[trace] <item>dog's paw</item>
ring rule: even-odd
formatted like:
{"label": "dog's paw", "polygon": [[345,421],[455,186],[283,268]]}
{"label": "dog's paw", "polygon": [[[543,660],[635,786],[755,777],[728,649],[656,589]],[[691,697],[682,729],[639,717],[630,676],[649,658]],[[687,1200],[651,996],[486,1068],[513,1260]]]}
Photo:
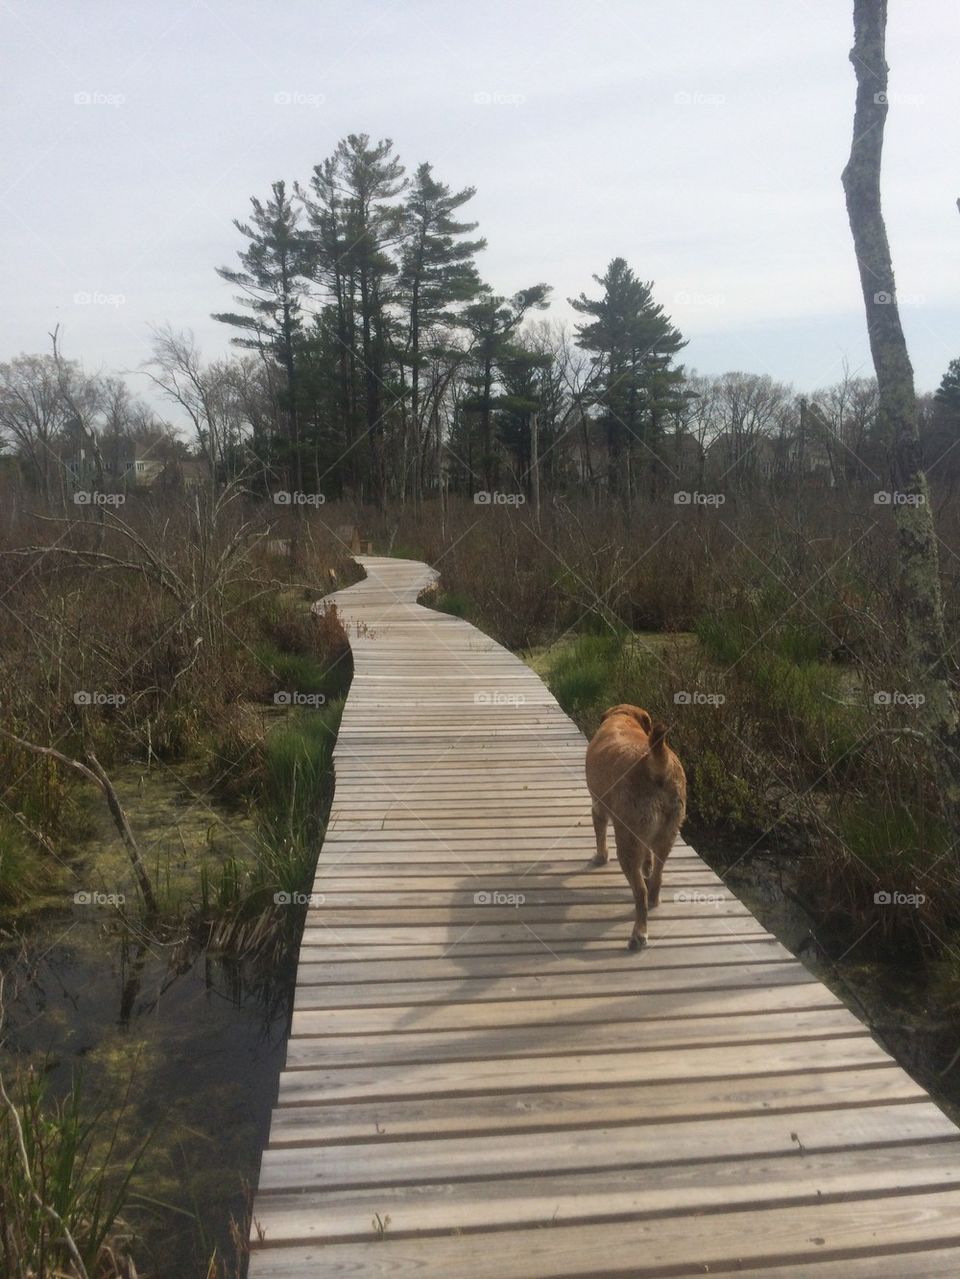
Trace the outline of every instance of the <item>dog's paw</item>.
{"label": "dog's paw", "polygon": [[602,866],[607,864],[608,860],[608,855],[596,854],[592,860],[592,864],[595,866]]}
{"label": "dog's paw", "polygon": [[635,952],[644,949],[647,945],[647,940],[646,936],[632,936],[628,944],[628,950]]}
{"label": "dog's paw", "polygon": [[659,896],[655,899],[648,899],[648,910],[653,909],[659,906],[660,902]]}

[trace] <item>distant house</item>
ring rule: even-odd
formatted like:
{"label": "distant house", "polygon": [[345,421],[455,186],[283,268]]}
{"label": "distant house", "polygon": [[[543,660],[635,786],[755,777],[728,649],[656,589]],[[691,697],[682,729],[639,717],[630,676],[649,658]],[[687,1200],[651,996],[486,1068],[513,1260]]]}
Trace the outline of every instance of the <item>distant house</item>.
{"label": "distant house", "polygon": [[165,471],[166,463],[152,455],[152,447],[131,443],[117,461],[115,479],[121,485],[138,489],[150,489]]}
{"label": "distant house", "polygon": [[[103,479],[114,488],[149,489],[164,471],[165,461],[153,455],[153,447],[121,437],[100,441],[100,452],[103,465]],[[88,443],[77,441],[62,457],[62,464],[74,487],[88,485],[96,480],[98,471],[94,452]]]}
{"label": "distant house", "polygon": [[659,451],[665,465],[678,476],[695,477],[701,473],[704,459],[704,450],[699,440],[692,433],[685,431],[673,431],[665,434]]}
{"label": "distant house", "polygon": [[187,489],[194,489],[210,484],[210,473],[209,466],[204,462],[194,459],[172,458],[165,464],[160,477],[163,483]]}
{"label": "distant house", "polygon": [[[112,437],[101,441],[101,455],[103,463],[103,480],[112,489],[149,491],[161,483],[194,488],[209,482],[209,470],[204,462],[171,456],[167,441],[160,442],[166,446],[158,450],[156,442],[143,443],[123,437]],[[92,448],[86,442],[74,444],[62,458],[62,464],[74,488],[86,487],[97,481],[97,471]]]}
{"label": "distant house", "polygon": [[714,481],[726,477],[734,481],[748,478],[769,481],[802,474],[806,481],[832,486],[834,482],[829,449],[822,440],[808,435],[802,446],[798,434],[768,434],[738,435],[732,432],[721,432],[710,443],[706,453],[708,471]]}

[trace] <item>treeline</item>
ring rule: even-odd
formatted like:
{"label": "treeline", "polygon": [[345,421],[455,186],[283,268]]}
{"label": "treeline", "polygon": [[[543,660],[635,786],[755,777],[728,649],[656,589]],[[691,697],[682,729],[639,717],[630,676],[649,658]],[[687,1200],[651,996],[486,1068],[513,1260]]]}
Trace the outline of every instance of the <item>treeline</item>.
{"label": "treeline", "polygon": [[[187,465],[214,489],[238,479],[266,494],[282,488],[380,506],[452,492],[588,492],[629,506],[638,498],[705,486],[724,489],[815,482],[827,485],[889,487],[888,441],[878,417],[875,381],[846,374],[835,385],[803,395],[766,375],[736,372],[706,378],[676,362],[686,340],[654,296],[654,282],[640,280],[623,258],[614,258],[588,291],[568,300],[579,318],[572,329],[542,317],[552,292],[545,282],[525,282],[508,296],[485,284],[476,261],[487,244],[465,212],[476,189],[450,190],[424,162],[409,177],[388,139],[374,143],[361,133],[344,138],[303,184],[274,183],[266,200],[252,198],[250,217],[234,223],[242,238],[238,264],[217,271],[236,291],[236,310],[217,313],[243,354],[205,363],[191,334],[168,326],[154,331],[152,354],[142,370],[191,428],[191,450],[117,379],[89,377],[57,351],[0,364],[0,439],[28,479],[51,499],[84,482],[99,487],[157,475],[182,481]],[[938,392],[920,403],[926,461],[935,478],[960,476],[960,361],[953,361]]]}

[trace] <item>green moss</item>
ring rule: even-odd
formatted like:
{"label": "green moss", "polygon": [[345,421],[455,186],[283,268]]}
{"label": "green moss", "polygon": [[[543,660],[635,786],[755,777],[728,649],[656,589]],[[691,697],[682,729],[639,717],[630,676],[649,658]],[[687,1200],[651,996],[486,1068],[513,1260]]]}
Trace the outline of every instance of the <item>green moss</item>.
{"label": "green moss", "polygon": [[698,818],[706,825],[716,827],[751,829],[764,824],[764,815],[761,811],[755,787],[737,771],[736,766],[728,755],[721,756],[714,750],[705,750],[693,761],[688,761],[691,789]]}
{"label": "green moss", "polygon": [[427,606],[439,611],[461,618],[465,618],[471,615],[471,603],[465,595],[455,592],[431,592],[423,601]]}
{"label": "green moss", "polygon": [[616,696],[617,673],[623,650],[624,637],[608,633],[601,635],[580,635],[574,643],[559,650],[548,666],[546,677],[548,686],[563,708],[580,723],[597,721],[603,709],[617,701],[625,699]]}
{"label": "green moss", "polygon": [[25,836],[19,828],[0,817],[0,907],[14,907],[29,899],[32,894],[40,890],[44,877],[42,860],[37,850],[29,844]]}
{"label": "green moss", "polygon": [[847,850],[865,867],[877,873],[884,881],[883,886],[891,890],[916,881],[918,876],[940,863],[951,847],[950,832],[943,822],[920,806],[909,807],[903,802],[886,799],[859,800],[841,810],[838,821],[838,834]]}

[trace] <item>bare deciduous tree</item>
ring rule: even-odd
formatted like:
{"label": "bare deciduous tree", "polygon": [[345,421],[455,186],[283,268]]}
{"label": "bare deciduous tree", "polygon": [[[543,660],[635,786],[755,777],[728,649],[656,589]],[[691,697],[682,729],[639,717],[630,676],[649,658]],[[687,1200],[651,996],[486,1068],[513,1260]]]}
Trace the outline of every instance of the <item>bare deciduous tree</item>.
{"label": "bare deciduous tree", "polygon": [[899,316],[891,254],[882,211],[880,188],[883,136],[888,107],[885,50],[887,0],[854,0],[854,44],[850,54],[857,85],[851,152],[842,179],[866,312],[869,340],[879,390],[878,421],[881,435],[892,442],[891,469],[897,500],[893,503],[897,529],[900,613],[905,666],[925,700],[921,708],[925,730],[931,739],[946,812],[955,829],[960,819],[960,718],[953,686],[953,664],[948,660],[936,533],[920,443],[913,371]]}

